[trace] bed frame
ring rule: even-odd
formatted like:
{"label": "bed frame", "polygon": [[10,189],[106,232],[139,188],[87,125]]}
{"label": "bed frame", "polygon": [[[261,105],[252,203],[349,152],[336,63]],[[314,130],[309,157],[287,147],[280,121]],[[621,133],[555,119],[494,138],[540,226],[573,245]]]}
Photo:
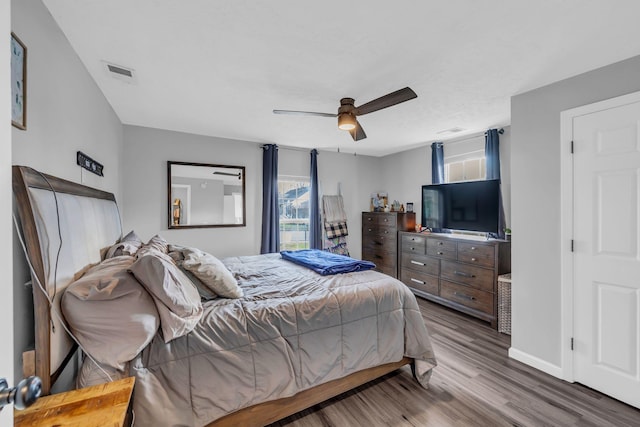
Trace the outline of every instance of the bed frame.
{"label": "bed frame", "polygon": [[[43,384],[43,394],[49,394],[52,386],[76,350],[76,345],[69,345],[62,362],[59,367],[51,367],[52,347],[59,345],[64,334],[52,332],[52,320],[48,300],[36,284],[36,278],[49,290],[51,283],[47,283],[47,263],[38,232],[37,220],[38,214],[30,194],[30,189],[53,190],[57,193],[91,198],[116,203],[113,194],[41,173],[31,168],[22,166],[13,166],[13,189],[28,256],[33,267],[32,273],[35,329],[35,350],[24,355],[25,373],[40,376]],[[325,383],[300,392],[294,396],[257,404],[232,413],[213,422],[208,426],[263,426],[281,419],[317,404],[394,371],[407,364],[413,364],[413,359],[405,357],[400,361],[362,370],[342,378]],[[101,250],[115,242],[106,238],[93,244],[98,258]],[[58,287],[58,295],[62,291]]]}

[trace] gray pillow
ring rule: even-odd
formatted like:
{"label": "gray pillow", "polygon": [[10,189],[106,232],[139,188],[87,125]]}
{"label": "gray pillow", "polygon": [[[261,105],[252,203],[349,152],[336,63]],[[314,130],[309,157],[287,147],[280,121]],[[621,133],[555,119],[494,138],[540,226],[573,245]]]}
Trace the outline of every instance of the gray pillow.
{"label": "gray pillow", "polygon": [[154,235],[147,243],[142,245],[136,255],[137,259],[146,255],[156,253],[167,254],[168,250],[168,243],[163,237],[159,235]]}
{"label": "gray pillow", "polygon": [[117,243],[109,248],[106,254],[105,259],[111,258],[117,256],[127,255],[132,256],[140,249],[143,244],[142,240],[138,237],[134,231],[132,230]]}
{"label": "gray pillow", "polygon": [[115,369],[123,370],[126,363],[135,357],[151,340],[157,332],[160,321],[153,299],[139,282],[127,270],[134,261],[134,257],[121,256],[108,259],[90,269],[79,279],[68,286],[62,297],[61,305],[64,316],[71,330],[87,353],[99,362]]}
{"label": "gray pillow", "polygon": [[161,325],[164,341],[167,343],[172,340],[188,333],[194,328],[202,316],[203,310],[197,289],[185,274],[177,267],[169,256],[152,249],[144,255],[138,258],[136,262],[131,265],[130,270],[134,275],[145,287],[154,299],[161,321]]}

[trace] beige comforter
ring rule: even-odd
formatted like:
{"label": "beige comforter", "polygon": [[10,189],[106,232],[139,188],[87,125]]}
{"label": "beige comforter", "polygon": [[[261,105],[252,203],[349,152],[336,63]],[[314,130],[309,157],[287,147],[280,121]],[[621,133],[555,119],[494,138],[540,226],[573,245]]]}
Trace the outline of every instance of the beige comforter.
{"label": "beige comforter", "polygon": [[413,294],[401,282],[380,273],[369,271],[323,277],[312,271],[284,260],[277,254],[230,258],[223,261],[237,278],[246,296],[236,300],[219,298],[204,304],[205,315],[192,333],[165,344],[159,336],[131,363],[131,371],[136,377],[134,404],[136,426],[202,426],[233,411],[262,402],[292,395],[307,388],[377,365],[399,361],[404,356],[416,358],[416,377],[425,388],[436,363],[424,322]]}

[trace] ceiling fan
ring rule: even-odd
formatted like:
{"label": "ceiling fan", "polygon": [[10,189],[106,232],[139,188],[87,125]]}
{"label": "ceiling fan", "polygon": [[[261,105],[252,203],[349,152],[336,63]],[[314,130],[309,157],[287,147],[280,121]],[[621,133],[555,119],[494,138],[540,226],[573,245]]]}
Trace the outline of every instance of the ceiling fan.
{"label": "ceiling fan", "polygon": [[355,107],[353,98],[342,98],[340,102],[341,104],[337,114],[316,112],[284,110],[272,110],[276,114],[283,114],[328,117],[338,117],[338,127],[349,132],[355,142],[366,138],[366,134],[356,118],[363,115],[396,105],[409,100],[416,98],[417,94],[408,87],[396,91],[388,94],[359,106]]}

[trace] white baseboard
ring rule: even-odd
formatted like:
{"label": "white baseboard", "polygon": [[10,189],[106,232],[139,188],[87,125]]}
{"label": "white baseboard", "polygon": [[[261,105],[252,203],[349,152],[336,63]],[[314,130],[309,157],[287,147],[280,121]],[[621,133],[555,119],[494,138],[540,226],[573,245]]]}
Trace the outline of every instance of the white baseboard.
{"label": "white baseboard", "polygon": [[524,352],[513,347],[510,347],[508,354],[510,358],[514,359],[548,374],[564,380],[562,368],[558,366]]}

